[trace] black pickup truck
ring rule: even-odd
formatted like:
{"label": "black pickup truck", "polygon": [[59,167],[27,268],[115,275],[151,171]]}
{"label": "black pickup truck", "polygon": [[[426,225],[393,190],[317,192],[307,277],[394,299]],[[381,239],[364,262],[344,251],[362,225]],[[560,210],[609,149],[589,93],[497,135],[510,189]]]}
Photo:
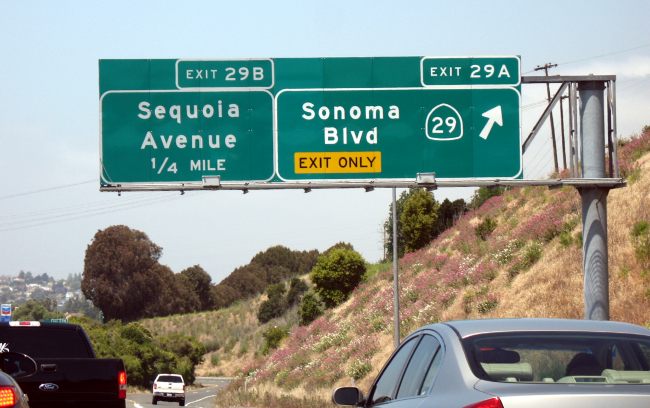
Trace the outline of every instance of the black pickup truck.
{"label": "black pickup truck", "polygon": [[86,334],[80,326],[74,324],[33,322],[2,322],[0,326],[0,352],[22,353],[32,358],[36,364],[35,372],[29,375],[15,377],[21,388],[28,395],[30,408],[59,408],[125,408],[127,382],[123,361],[119,359],[98,359]]}

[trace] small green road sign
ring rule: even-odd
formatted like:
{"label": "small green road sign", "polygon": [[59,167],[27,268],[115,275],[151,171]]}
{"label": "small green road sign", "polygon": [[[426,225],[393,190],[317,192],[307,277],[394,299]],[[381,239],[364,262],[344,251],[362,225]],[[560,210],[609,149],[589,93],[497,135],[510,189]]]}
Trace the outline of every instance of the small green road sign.
{"label": "small green road sign", "polygon": [[100,98],[101,112],[101,131],[102,183],[108,185],[135,183],[183,183],[202,182],[203,178],[219,176],[221,181],[270,181],[273,176],[273,123],[272,118],[273,96],[267,91],[218,91],[108,91]]}
{"label": "small green road sign", "polygon": [[249,59],[245,60],[178,60],[176,68],[177,82],[178,89],[193,88],[253,88],[267,89],[272,88],[274,82],[273,61],[269,59]]}
{"label": "small green road sign", "polygon": [[277,94],[275,111],[277,116],[277,174],[284,181],[313,180],[415,179],[420,173],[435,173],[436,178],[519,178],[522,168],[519,136],[520,122],[520,94],[515,88],[485,89],[421,89],[328,89],[284,90]]}
{"label": "small green road sign", "polygon": [[481,85],[492,86],[516,86],[520,84],[520,58],[512,56],[505,57],[423,57],[421,61],[421,76],[422,86],[477,86]]}

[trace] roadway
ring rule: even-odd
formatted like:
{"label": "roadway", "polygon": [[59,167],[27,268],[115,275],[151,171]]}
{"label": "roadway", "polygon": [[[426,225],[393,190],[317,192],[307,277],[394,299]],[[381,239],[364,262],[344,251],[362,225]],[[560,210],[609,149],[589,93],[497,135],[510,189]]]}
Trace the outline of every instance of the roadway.
{"label": "roadway", "polygon": [[[195,383],[201,387],[195,388],[191,388],[186,391],[186,406],[194,408],[211,408],[215,407],[217,394],[230,383],[231,379],[222,377],[197,377]],[[156,406],[152,404],[152,393],[129,393],[127,396],[127,408],[146,408],[162,406],[178,406],[178,402],[159,401]]]}

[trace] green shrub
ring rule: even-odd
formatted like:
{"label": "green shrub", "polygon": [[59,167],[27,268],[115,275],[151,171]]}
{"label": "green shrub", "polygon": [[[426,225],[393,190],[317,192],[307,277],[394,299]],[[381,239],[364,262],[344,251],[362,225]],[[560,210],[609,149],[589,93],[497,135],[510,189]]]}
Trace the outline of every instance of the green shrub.
{"label": "green shrub", "polygon": [[320,256],[310,274],[312,281],[316,287],[316,291],[327,307],[330,308],[338,305],[345,301],[350,293],[356,288],[361,281],[366,271],[366,267],[365,262],[359,253],[352,250],[341,248]]}
{"label": "green shrub", "polygon": [[299,320],[300,325],[307,325],[323,314],[323,307],[322,303],[318,298],[313,292],[309,292],[304,295],[299,307]]}
{"label": "green shrub", "polygon": [[498,300],[494,297],[487,297],[489,298],[479,303],[477,308],[478,308],[479,313],[484,314],[488,313],[496,308],[498,304]]}
{"label": "green shrub", "polygon": [[69,320],[73,323],[80,324],[88,335],[99,358],[122,358],[129,376],[129,384],[144,387],[148,387],[151,380],[160,372],[172,372],[182,374],[190,385],[194,380],[194,367],[201,362],[205,353],[205,347],[191,337],[179,334],[165,336],[154,339],[150,332],[138,323],[131,323],[124,325],[118,321],[112,321],[106,324],[102,324],[87,318],[74,317]]}
{"label": "green shrub", "polygon": [[520,273],[528,269],[534,265],[541,257],[542,253],[542,246],[537,242],[533,242],[525,249],[524,253],[518,261],[508,269],[508,275],[511,280],[515,277]]}
{"label": "green shrub", "polygon": [[262,347],[262,353],[265,355],[269,353],[269,351],[277,348],[282,340],[283,339],[288,336],[289,333],[287,329],[281,327],[273,326],[265,330],[262,335],[264,339],[264,343]]}
{"label": "green shrub", "polygon": [[491,233],[495,230],[497,226],[497,221],[492,218],[488,216],[475,228],[475,233],[477,237],[484,241],[488,238]]}
{"label": "green shrub", "polygon": [[634,224],[632,228],[631,235],[637,261],[646,269],[650,266],[650,225],[646,220],[640,221]]}
{"label": "green shrub", "polygon": [[529,246],[527,247],[524,253],[523,259],[523,263],[524,269],[528,269],[533,265],[541,258],[542,252],[542,247],[538,242],[534,242]]}
{"label": "green shrub", "polygon": [[361,379],[365,377],[370,372],[372,368],[371,364],[367,361],[363,361],[359,359],[357,359],[350,364],[346,369],[346,375],[352,378],[356,381]]}
{"label": "green shrub", "polygon": [[562,231],[559,236],[559,241],[561,245],[565,247],[569,247],[573,242],[573,238],[571,233],[566,231]]}

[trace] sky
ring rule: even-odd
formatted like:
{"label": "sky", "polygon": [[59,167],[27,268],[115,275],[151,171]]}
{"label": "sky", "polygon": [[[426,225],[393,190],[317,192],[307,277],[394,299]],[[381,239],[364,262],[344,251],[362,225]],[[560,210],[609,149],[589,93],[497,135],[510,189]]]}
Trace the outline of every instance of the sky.
{"label": "sky", "polygon": [[[647,0],[589,1],[548,0],[543,2],[505,0],[481,1],[284,1],[109,1],[0,1],[0,275],[16,275],[22,270],[61,278],[83,271],[85,250],[98,231],[119,223],[144,232],[164,250],[160,261],[177,272],[199,263],[217,283],[256,254],[276,244],[298,250],[325,249],[339,241],[351,242],[367,261],[374,262],[383,257],[383,224],[389,212],[391,189],[362,190],[252,191],[246,195],[236,191],[161,192],[117,193],[99,192],[99,112],[98,59],[207,59],[381,56],[452,56],[521,55],[523,75],[537,75],[533,68],[549,62],[559,64],[550,74],[612,74],[617,76],[618,136],[629,137],[650,122],[650,39],[647,26],[650,4]],[[535,146],[524,158],[525,178],[545,178],[553,168],[548,125],[536,138]],[[527,135],[543,108],[546,89],[541,85],[522,86],[522,140]],[[434,191],[436,200],[471,198],[472,188],[447,188]]]}

